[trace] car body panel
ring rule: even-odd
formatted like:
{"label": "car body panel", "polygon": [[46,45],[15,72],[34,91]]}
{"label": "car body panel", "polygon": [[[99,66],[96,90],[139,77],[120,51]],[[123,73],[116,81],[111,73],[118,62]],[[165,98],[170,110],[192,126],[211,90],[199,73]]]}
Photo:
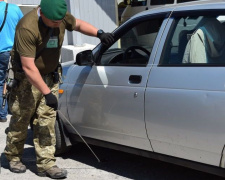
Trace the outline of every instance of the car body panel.
{"label": "car body panel", "polygon": [[[225,1],[219,0],[206,2],[201,1],[188,3],[185,5],[175,5],[143,12],[131,18],[120,27],[113,32],[119,34],[120,30],[127,27],[126,25],[140,18],[157,14],[168,13],[168,17],[165,18],[157,36],[148,64],[144,67],[118,66],[105,66],[101,65],[85,66],[72,65],[68,70],[64,84],[62,86],[66,91],[65,95],[60,96],[61,102],[60,107],[67,116],[71,123],[78,131],[83,136],[94,139],[138,149],[207,164],[210,165],[224,167],[223,160],[225,137],[224,129],[225,125],[225,113],[224,109],[225,99],[225,66],[206,66],[202,65],[190,66],[164,66],[160,65],[161,56],[174,21],[173,14],[205,10],[225,9]],[[132,83],[129,80],[132,75],[141,77],[140,83]],[[102,47],[100,43],[92,52],[95,58],[98,55]],[[68,129],[69,133],[75,133],[69,126],[69,124],[64,122]]]}
{"label": "car body panel", "polygon": [[[84,84],[80,83],[79,78],[77,79],[78,83],[74,82],[74,85],[71,81],[68,86],[68,102],[67,106],[69,115],[71,117],[77,117],[72,122],[81,134],[85,134],[85,136],[112,142],[143,149],[151,150],[150,144],[146,134],[144,120],[144,107],[143,103],[144,97],[145,85],[147,81],[147,78],[143,78],[141,84],[133,84],[129,83],[129,76],[132,74],[147,77],[149,71],[149,67],[142,67],[138,70],[137,68],[109,67],[97,67],[95,66],[90,69]],[[77,66],[74,68],[76,69],[83,68]],[[79,70],[75,70],[76,74],[79,73]],[[74,73],[72,77],[77,77]],[[137,93],[137,98],[133,95]],[[71,98],[73,101],[69,101]]]}
{"label": "car body panel", "polygon": [[205,163],[218,166],[220,162],[221,154],[224,144],[224,126],[225,122],[224,120],[225,112],[223,106],[225,102],[225,93],[223,92],[208,91],[190,90],[186,90],[174,88],[152,88],[148,87],[146,93],[146,120],[148,132],[154,151],[160,153]]}
{"label": "car body panel", "polygon": [[[72,124],[75,125],[80,134],[90,137],[141,149],[152,151],[145,127],[144,114],[144,97],[147,80],[151,65],[150,63],[147,67],[127,67],[105,66],[91,66],[93,67],[85,66],[85,67],[74,65],[71,70],[68,78],[67,93],[67,104],[68,114]],[[161,36],[167,23],[167,19],[165,19],[157,36],[150,60],[152,63],[156,52],[158,43],[160,42]],[[130,81],[131,76],[139,76],[142,80],[136,84]],[[93,51],[97,55],[99,47],[97,46]],[[116,30],[115,33],[121,33]],[[164,17],[166,15],[159,15]]]}
{"label": "car body panel", "polygon": [[[220,166],[221,155],[224,145],[225,134],[223,128],[225,125],[224,116],[225,118],[225,112],[223,107],[225,102],[225,75],[225,67],[206,67],[202,66],[192,67],[168,67],[158,66],[161,56],[166,38],[169,31],[169,27],[166,28],[165,33],[159,46],[155,61],[150,74],[146,92],[146,123],[148,134],[151,140],[152,146],[155,152],[183,158],[217,166]],[[174,13],[187,10],[204,9],[208,7],[218,9],[225,9],[224,5],[213,4],[212,5],[191,7],[186,6],[175,9]],[[171,18],[168,24],[172,24],[173,18]]]}

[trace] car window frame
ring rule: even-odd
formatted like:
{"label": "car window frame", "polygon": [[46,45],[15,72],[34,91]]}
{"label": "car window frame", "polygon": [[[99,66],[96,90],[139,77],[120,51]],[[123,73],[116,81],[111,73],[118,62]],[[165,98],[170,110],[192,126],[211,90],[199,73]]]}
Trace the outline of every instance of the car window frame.
{"label": "car window frame", "polygon": [[[167,20],[171,13],[171,11],[164,11],[166,12],[161,12],[152,14],[142,15],[144,16],[139,16],[135,18],[129,20],[117,28],[112,32],[114,35],[114,40],[112,44],[108,47],[103,46],[102,42],[101,44],[100,42],[92,51],[93,56],[95,60],[95,65],[98,66],[105,66],[100,63],[102,54],[106,52],[111,46],[127,32],[128,32],[128,30],[136,25],[141,23],[142,22],[152,19],[161,18],[165,20],[166,18]],[[162,28],[161,26],[160,30]],[[125,67],[124,65],[123,67]]]}

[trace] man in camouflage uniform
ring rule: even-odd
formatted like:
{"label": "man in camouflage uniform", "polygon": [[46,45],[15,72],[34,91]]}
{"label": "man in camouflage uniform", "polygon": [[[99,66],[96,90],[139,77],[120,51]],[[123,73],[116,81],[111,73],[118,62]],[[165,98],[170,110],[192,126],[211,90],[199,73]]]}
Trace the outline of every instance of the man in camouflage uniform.
{"label": "man in camouflage uniform", "polygon": [[67,6],[64,0],[41,0],[40,6],[30,12],[23,17],[17,26],[16,30],[14,47],[11,53],[13,67],[15,78],[18,82],[17,87],[11,90],[9,105],[12,115],[7,136],[7,141],[5,150],[5,154],[9,162],[10,170],[16,173],[23,173],[27,170],[25,166],[21,161],[25,142],[27,135],[27,128],[31,119],[33,120],[34,142],[36,157],[37,171],[39,176],[48,176],[52,178],[63,178],[67,176],[67,171],[59,168],[54,164],[56,160],[54,156],[55,150],[55,128],[54,128],[58,103],[57,99],[58,95],[58,82],[54,82],[53,75],[58,66],[61,48],[63,41],[65,29],[71,31],[75,30],[90,36],[98,37],[104,45],[108,45],[113,43],[113,34],[106,33],[79,19],[77,19],[67,12]]}

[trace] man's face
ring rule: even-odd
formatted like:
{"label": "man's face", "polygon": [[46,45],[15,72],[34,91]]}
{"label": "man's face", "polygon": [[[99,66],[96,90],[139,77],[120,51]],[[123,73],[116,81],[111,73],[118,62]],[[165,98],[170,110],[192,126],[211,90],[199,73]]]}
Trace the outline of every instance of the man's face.
{"label": "man's face", "polygon": [[63,20],[58,20],[54,21],[56,20],[51,20],[45,17],[43,13],[41,11],[40,15],[41,13],[41,17],[45,25],[52,28],[58,28],[60,25],[62,21]]}

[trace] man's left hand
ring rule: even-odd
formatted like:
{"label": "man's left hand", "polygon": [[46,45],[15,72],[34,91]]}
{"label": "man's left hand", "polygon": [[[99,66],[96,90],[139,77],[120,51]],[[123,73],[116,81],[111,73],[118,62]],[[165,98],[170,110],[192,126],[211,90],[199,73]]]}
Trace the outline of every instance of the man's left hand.
{"label": "man's left hand", "polygon": [[114,42],[114,35],[111,33],[106,33],[104,32],[99,35],[98,36],[98,37],[101,41],[102,44],[108,47],[109,46]]}

